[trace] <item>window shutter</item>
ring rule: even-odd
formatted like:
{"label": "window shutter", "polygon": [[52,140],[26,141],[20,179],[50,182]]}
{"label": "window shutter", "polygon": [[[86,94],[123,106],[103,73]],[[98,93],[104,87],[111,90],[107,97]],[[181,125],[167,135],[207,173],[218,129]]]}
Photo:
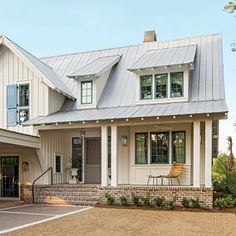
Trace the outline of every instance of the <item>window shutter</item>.
{"label": "window shutter", "polygon": [[17,85],[11,85],[7,86],[7,125],[16,125],[17,123]]}

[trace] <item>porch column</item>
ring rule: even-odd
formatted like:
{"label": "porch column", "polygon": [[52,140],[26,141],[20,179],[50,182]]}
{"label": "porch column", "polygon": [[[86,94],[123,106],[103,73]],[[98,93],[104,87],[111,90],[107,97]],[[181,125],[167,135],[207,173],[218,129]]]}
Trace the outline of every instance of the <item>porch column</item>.
{"label": "porch column", "polygon": [[111,186],[117,186],[118,182],[118,177],[117,157],[117,153],[118,143],[117,139],[118,135],[118,130],[117,125],[112,125],[111,128]]}
{"label": "porch column", "polygon": [[196,187],[200,187],[200,121],[194,121],[193,124],[193,186]]}
{"label": "porch column", "polygon": [[108,127],[106,126],[102,126],[101,129],[101,185],[103,186],[107,186],[108,184]]}
{"label": "porch column", "polygon": [[205,122],[205,187],[212,187],[211,173],[212,161],[212,120],[208,120],[206,121]]}

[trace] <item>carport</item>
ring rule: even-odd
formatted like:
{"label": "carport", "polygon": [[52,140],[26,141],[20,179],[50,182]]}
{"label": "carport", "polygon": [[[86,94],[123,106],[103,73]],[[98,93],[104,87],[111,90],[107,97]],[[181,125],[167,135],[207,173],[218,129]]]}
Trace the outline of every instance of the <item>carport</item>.
{"label": "carport", "polygon": [[12,199],[20,197],[20,184],[28,184],[32,183],[35,178],[40,174],[43,168],[41,163],[43,162],[42,158],[39,154],[39,137],[20,133],[4,129],[0,129],[0,197],[3,198],[12,198]]}

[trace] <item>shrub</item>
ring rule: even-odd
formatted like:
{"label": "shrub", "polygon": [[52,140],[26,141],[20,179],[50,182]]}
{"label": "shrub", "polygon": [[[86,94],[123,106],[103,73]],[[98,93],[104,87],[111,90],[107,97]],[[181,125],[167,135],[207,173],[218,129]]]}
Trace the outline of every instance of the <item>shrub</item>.
{"label": "shrub", "polygon": [[176,205],[176,197],[175,197],[171,200],[167,201],[166,200],[164,204],[166,208],[166,209],[170,210],[174,210],[174,209]]}
{"label": "shrub", "polygon": [[228,162],[228,158],[227,154],[223,154],[225,153],[218,155],[218,156],[214,161],[212,169],[212,176],[213,182],[216,182],[221,183],[221,181],[226,179],[227,170]]}
{"label": "shrub", "polygon": [[164,205],[165,199],[165,197],[158,197],[154,198],[154,201],[155,205],[159,207]]}
{"label": "shrub", "polygon": [[107,203],[110,205],[114,204],[115,200],[115,199],[111,194],[107,193],[105,193],[105,198],[107,199]]}
{"label": "shrub", "polygon": [[136,195],[137,194],[132,194],[131,198],[131,202],[136,206],[138,206],[140,203],[140,196]]}
{"label": "shrub", "polygon": [[125,196],[120,196],[120,202],[122,206],[128,205],[127,204],[127,197]]}
{"label": "shrub", "polygon": [[234,173],[228,174],[226,176],[226,188],[227,192],[235,196],[236,196],[236,171],[232,172]]}
{"label": "shrub", "polygon": [[150,193],[149,192],[147,193],[146,194],[144,197],[141,197],[142,205],[146,206],[150,206]]}
{"label": "shrub", "polygon": [[190,208],[191,206],[191,199],[184,197],[182,200],[182,206],[186,208]]}
{"label": "shrub", "polygon": [[236,201],[233,197],[232,195],[228,195],[228,196],[221,198],[217,198],[214,202],[214,206],[218,207],[220,210],[224,210],[226,208],[234,207],[236,205]]}
{"label": "shrub", "polygon": [[192,198],[191,201],[191,206],[194,208],[201,208],[201,202],[199,198],[199,197],[195,198],[196,199]]}

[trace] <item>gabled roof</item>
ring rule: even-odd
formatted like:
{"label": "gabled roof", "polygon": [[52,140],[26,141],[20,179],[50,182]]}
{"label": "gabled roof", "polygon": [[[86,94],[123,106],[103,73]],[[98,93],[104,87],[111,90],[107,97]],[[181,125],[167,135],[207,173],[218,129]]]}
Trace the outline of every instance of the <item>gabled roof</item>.
{"label": "gabled roof", "polygon": [[[158,42],[145,43],[138,45],[93,51],[43,58],[41,60],[53,69],[62,80],[74,94],[79,94],[79,92],[76,80],[66,77],[73,74],[76,71],[80,71],[87,66],[94,63],[99,58],[104,57],[122,55],[119,62],[110,75],[98,104],[98,108],[94,109],[76,110],[76,106],[75,102],[67,101],[60,112],[51,115],[46,117],[39,117],[40,123],[51,123],[75,121],[107,119],[117,119],[130,117],[133,118],[141,116],[162,116],[192,114],[197,114],[227,112],[227,106],[225,100],[223,68],[222,39],[220,34],[212,34],[214,35],[199,36],[181,39]],[[180,102],[166,104],[140,105],[136,105],[137,90],[135,84],[136,77],[127,69],[132,67],[136,63],[150,53],[154,53],[156,57],[159,50],[163,49],[169,53],[173,53],[177,48],[181,48],[181,62],[190,62],[194,59],[194,70],[190,70],[189,87],[189,98],[188,102]],[[175,52],[174,61],[180,60]],[[34,118],[35,124],[39,122]],[[186,52],[185,56],[183,52]]]}
{"label": "gabled roof", "polygon": [[10,49],[19,56],[25,61],[34,67],[37,71],[44,79],[44,81],[48,86],[57,91],[72,99],[76,98],[75,97],[65,84],[59,77],[52,68],[47,65],[37,58],[25,50],[5,36],[0,36],[1,40],[1,44],[2,44]]}
{"label": "gabled roof", "polygon": [[98,76],[109,69],[117,63],[119,62],[121,56],[119,55],[115,55],[117,56],[110,56],[100,57],[96,59],[90,63],[81,68],[70,75],[68,75],[68,77],[73,78],[91,76]]}
{"label": "gabled roof", "polygon": [[154,68],[170,66],[182,65],[191,64],[195,61],[194,60],[196,52],[196,45],[189,45],[185,46],[180,46],[176,47],[159,49],[155,50],[148,51],[133,64],[129,69],[130,71],[143,69]]}

